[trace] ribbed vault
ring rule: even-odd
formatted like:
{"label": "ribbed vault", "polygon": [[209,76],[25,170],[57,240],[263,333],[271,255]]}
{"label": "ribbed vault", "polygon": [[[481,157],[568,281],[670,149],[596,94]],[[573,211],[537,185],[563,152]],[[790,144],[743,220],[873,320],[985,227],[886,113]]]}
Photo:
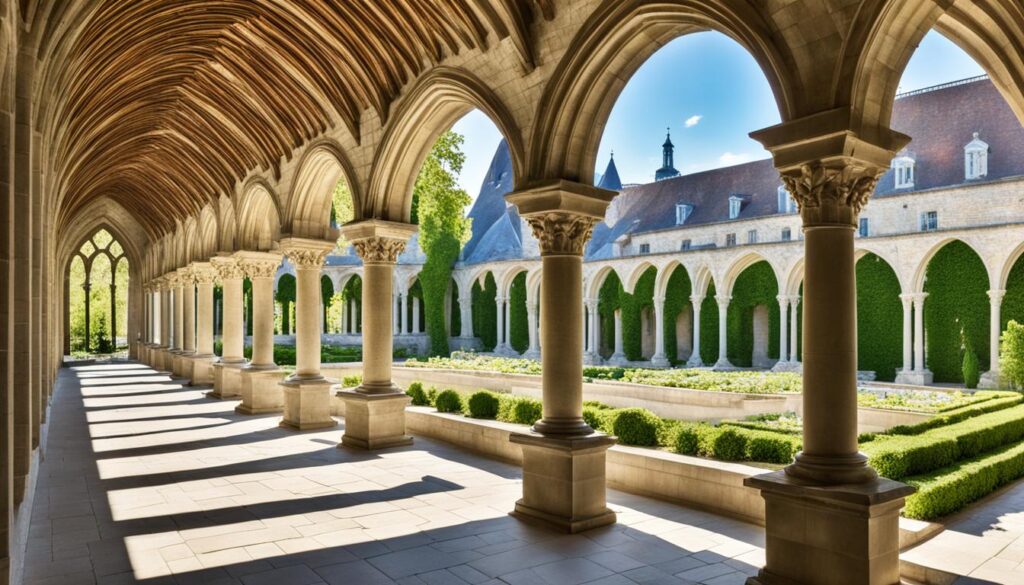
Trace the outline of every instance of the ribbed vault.
{"label": "ribbed vault", "polygon": [[66,221],[91,200],[105,195],[114,199],[155,233],[165,232],[178,219],[197,212],[253,169],[271,170],[296,147],[334,126],[343,126],[359,141],[361,112],[370,109],[386,121],[389,105],[406,83],[446,57],[468,49],[485,50],[501,39],[510,39],[526,72],[534,67],[527,29],[534,16],[551,17],[554,0],[440,0],[435,2],[366,0],[283,2],[268,0],[102,0],[83,21],[67,58],[45,83],[61,90],[48,111],[59,189],[64,195],[61,218]]}

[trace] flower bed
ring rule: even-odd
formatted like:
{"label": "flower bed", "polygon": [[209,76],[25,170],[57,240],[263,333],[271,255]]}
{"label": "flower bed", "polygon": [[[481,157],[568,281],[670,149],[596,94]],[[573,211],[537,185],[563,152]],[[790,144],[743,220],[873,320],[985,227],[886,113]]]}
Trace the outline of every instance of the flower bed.
{"label": "flower bed", "polygon": [[993,392],[979,392],[966,394],[959,391],[951,392],[898,389],[887,389],[863,387],[858,389],[858,405],[864,407],[934,413],[942,413],[994,399],[1000,394]]}

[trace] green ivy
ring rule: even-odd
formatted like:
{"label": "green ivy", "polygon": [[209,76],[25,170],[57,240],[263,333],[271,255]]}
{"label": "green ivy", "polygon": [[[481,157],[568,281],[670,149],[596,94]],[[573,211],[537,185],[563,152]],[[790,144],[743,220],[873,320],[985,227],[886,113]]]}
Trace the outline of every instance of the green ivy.
{"label": "green ivy", "polygon": [[[323,331],[329,331],[328,313],[334,293],[333,283],[328,275],[322,275],[321,280],[322,314]],[[333,206],[332,208],[332,214],[334,213]]]}
{"label": "green ivy", "polygon": [[349,279],[346,283],[341,292],[343,303],[347,303],[351,299],[355,305],[354,309],[349,316],[350,324],[353,318],[355,321],[353,330],[357,332],[361,331],[362,312],[361,309],[361,295],[362,279],[357,275]]}
{"label": "green ivy", "polygon": [[767,308],[769,319],[768,344],[767,353],[769,358],[778,358],[780,314],[778,303],[778,284],[773,270],[768,262],[760,261],[744,269],[736,279],[727,313],[727,357],[732,364],[739,367],[751,367],[754,342],[754,314],[756,307],[763,305]]}
{"label": "green ivy", "polygon": [[717,362],[719,355],[719,310],[715,299],[716,291],[715,283],[711,282],[708,287],[705,298],[702,302],[701,314],[700,351],[702,362],[706,365],[712,365]]}
{"label": "green ivy", "polygon": [[942,248],[928,264],[924,289],[928,296],[925,302],[924,317],[927,334],[927,364],[933,373],[935,382],[963,382],[962,365],[964,344],[968,342],[975,350],[980,363],[989,364],[989,327],[988,274],[980,257],[963,242],[953,241]]}
{"label": "green ivy", "polygon": [[477,337],[481,339],[483,351],[492,351],[496,344],[496,306],[495,302],[497,287],[492,274],[488,272],[483,288],[478,282],[474,282],[472,288],[472,309],[474,332]]}
{"label": "green ivy", "polygon": [[290,322],[291,310],[291,306],[296,302],[296,281],[294,276],[290,274],[285,274],[278,280],[277,289],[275,296],[275,301],[281,305],[282,311],[281,328],[280,333],[283,335],[288,335],[292,333],[293,329]]}
{"label": "green ivy", "polygon": [[1005,331],[1009,321],[1013,320],[1024,324],[1024,255],[1015,262],[1008,275],[1005,295],[1001,305],[1001,330]]}
{"label": "green ivy", "polygon": [[516,275],[511,284],[509,297],[510,309],[509,338],[513,349],[521,353],[527,350],[529,345],[529,332],[527,308],[527,290],[526,279],[527,273],[523,271]]}
{"label": "green ivy", "polygon": [[681,312],[690,310],[691,303],[689,298],[692,292],[692,283],[686,270],[681,267],[676,267],[670,277],[667,284],[665,297],[664,320],[664,351],[671,362],[676,365],[681,361],[677,359],[679,341],[676,337],[676,323]]}
{"label": "green ivy", "polygon": [[874,371],[878,380],[893,381],[902,361],[902,303],[899,298],[901,288],[895,272],[885,261],[875,254],[867,254],[856,263],[858,336],[858,366],[860,370]]}
{"label": "green ivy", "polygon": [[462,334],[461,317],[461,307],[459,303],[459,292],[457,284],[453,281],[451,285],[451,294],[450,303],[451,309],[450,334],[452,336],[459,336]]}
{"label": "green ivy", "polygon": [[614,314],[621,306],[621,299],[625,293],[617,273],[612,271],[607,276],[599,291],[598,300],[598,308],[600,324],[600,347],[602,356],[608,358],[614,352],[615,342],[615,329]]}

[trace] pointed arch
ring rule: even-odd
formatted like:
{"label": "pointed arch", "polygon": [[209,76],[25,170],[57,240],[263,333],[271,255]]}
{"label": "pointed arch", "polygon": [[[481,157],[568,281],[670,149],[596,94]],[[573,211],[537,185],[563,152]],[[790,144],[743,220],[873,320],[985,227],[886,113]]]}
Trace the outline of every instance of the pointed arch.
{"label": "pointed arch", "polygon": [[623,282],[623,286],[626,293],[633,294],[636,286],[639,281],[649,269],[654,268],[657,274],[658,269],[654,264],[648,261],[642,261],[632,269]]}
{"label": "pointed arch", "polygon": [[340,181],[344,180],[353,199],[353,209],[361,209],[361,198],[358,184],[352,180],[355,176],[352,166],[340,145],[327,139],[314,142],[306,149],[299,162],[298,170],[293,181],[288,200],[288,205],[283,222],[283,231],[297,237],[328,240],[337,239],[336,228],[332,228],[330,221],[333,191]]}
{"label": "pointed arch", "polygon": [[238,235],[237,244],[240,249],[254,251],[267,251],[273,249],[281,236],[280,207],[279,202],[273,190],[265,183],[259,180],[250,182],[243,190],[238,208]]}

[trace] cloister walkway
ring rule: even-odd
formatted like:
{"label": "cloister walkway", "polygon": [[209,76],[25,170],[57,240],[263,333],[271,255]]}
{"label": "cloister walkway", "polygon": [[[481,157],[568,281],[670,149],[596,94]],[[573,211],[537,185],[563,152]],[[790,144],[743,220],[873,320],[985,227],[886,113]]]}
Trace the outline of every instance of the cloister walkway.
{"label": "cloister walkway", "polygon": [[208,400],[205,387],[190,387],[140,364],[127,362],[61,369],[31,518],[24,582],[31,585],[148,583],[153,585],[197,583],[261,585],[364,584],[477,584],[673,583],[740,584],[764,562],[763,528],[656,500],[610,491],[608,504],[620,514],[617,525],[570,537],[529,526],[506,515],[522,492],[520,469],[419,437],[411,447],[371,453],[337,447],[343,426],[324,431],[297,433],[277,428],[278,416],[245,417],[233,413],[234,401]]}

